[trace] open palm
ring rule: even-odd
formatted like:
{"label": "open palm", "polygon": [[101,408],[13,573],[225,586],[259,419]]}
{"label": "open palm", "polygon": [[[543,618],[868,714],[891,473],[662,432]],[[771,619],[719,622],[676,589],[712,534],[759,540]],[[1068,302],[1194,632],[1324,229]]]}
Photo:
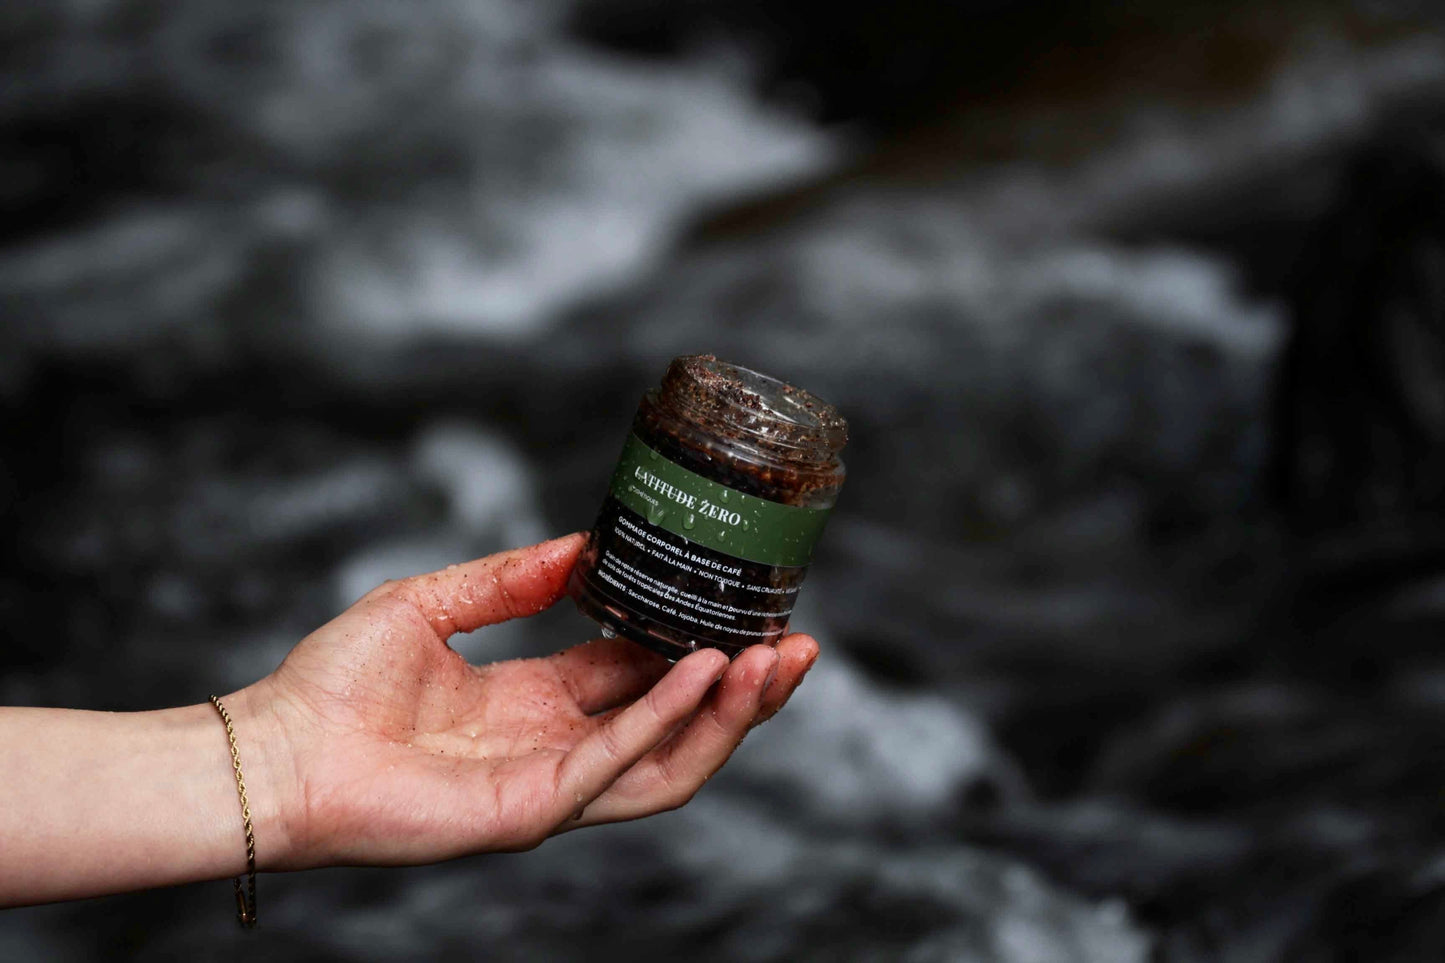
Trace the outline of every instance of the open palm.
{"label": "open palm", "polygon": [[472,666],[445,643],[452,634],[541,611],[560,598],[584,538],[575,535],[381,586],[298,644],[279,669],[245,693],[277,723],[286,747],[283,783],[293,796],[285,846],[259,856],[266,868],[296,868],[337,863],[390,864],[427,862],[475,852],[532,848],[553,833],[580,826],[635,818],[681,805],[723,764],[751,727],[781,708],[819,653],[808,635],[788,635],[774,648],[754,645],[730,663],[716,650],[701,650],[673,664],[629,641],[600,639],[548,657]]}

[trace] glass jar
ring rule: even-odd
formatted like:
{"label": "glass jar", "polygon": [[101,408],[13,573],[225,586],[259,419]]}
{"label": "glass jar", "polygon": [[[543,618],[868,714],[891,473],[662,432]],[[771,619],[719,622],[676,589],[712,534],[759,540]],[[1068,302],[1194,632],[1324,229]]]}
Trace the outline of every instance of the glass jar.
{"label": "glass jar", "polygon": [[704,354],[673,359],[661,382],[643,397],[597,520],[568,586],[580,610],[600,624],[605,635],[628,637],[674,660],[699,647],[715,647],[733,657],[751,644],[775,644],[785,631],[816,543],[845,479],[840,453],[847,439],[847,423],[833,406],[787,383]]}

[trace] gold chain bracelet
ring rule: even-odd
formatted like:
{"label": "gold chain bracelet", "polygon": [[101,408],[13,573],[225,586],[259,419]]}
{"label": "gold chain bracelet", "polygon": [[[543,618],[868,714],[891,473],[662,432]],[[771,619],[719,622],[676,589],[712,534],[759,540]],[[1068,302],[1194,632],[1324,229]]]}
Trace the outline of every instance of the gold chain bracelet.
{"label": "gold chain bracelet", "polygon": [[246,885],[244,889],[242,880],[239,876],[233,880],[237,905],[238,919],[241,925],[248,928],[255,927],[257,922],[256,895],[256,847],[245,783],[238,751],[235,732],[230,715],[217,696],[213,695],[209,699],[219,712],[226,729],[242,812],[247,852],[247,866]]}

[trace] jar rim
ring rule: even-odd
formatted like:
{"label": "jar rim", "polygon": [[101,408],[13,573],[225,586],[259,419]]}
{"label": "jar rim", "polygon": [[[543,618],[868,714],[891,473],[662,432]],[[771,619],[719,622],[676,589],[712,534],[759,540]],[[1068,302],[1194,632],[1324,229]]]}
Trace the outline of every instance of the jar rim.
{"label": "jar rim", "polygon": [[810,461],[827,461],[837,456],[848,440],[847,422],[834,405],[805,390],[755,370],[721,360],[709,354],[679,356],[671,362],[658,389],[661,402],[680,411],[704,428],[720,425],[746,436],[750,442]]}

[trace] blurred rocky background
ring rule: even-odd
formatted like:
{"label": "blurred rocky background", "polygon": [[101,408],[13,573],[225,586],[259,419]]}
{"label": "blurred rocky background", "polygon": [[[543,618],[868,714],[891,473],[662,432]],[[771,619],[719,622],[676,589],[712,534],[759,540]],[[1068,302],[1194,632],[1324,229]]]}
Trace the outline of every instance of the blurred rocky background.
{"label": "blurred rocky background", "polygon": [[[674,354],[705,351],[796,381],[840,405],[853,423],[849,480],[794,623],[819,635],[826,654],[793,703],[684,811],[552,840],[536,851],[405,871],[340,870],[263,879],[261,931],[237,933],[226,883],[0,913],[0,959],[987,961],[1030,963],[1425,961],[1445,958],[1445,525],[1445,23],[1426,1],[1090,4],[1061,0],[841,4],[799,0],[10,0],[0,13],[0,702],[128,710],[194,702],[267,673],[298,638],[379,581],[589,525],[637,398]],[[568,606],[459,641],[475,661],[547,652],[588,637],[590,625]]]}

